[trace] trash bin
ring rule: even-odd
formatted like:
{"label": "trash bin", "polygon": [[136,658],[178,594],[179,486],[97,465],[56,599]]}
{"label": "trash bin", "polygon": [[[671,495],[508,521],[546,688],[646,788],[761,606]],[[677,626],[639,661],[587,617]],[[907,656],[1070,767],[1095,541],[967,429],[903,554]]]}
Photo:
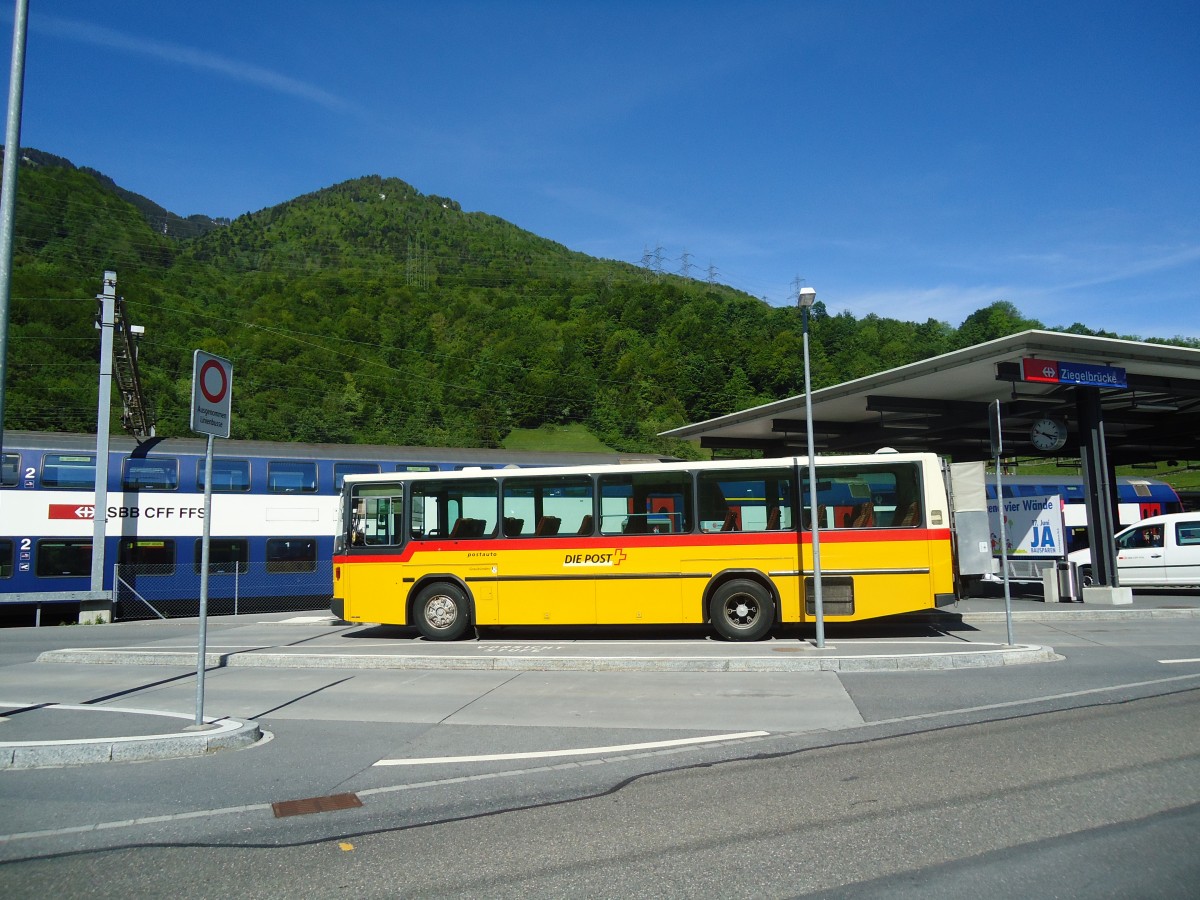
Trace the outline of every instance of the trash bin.
{"label": "trash bin", "polygon": [[1059,598],[1059,602],[1079,602],[1080,597],[1079,590],[1078,567],[1076,563],[1065,560],[1058,560],[1055,565]]}

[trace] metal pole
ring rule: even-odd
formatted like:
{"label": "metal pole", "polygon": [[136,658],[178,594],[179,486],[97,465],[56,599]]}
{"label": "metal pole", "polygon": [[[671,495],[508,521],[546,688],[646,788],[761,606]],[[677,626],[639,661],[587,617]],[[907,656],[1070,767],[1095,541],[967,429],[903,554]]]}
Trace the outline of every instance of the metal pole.
{"label": "metal pole", "polygon": [[103,591],[106,536],[107,493],[113,345],[115,323],[116,275],[115,271],[104,271],[103,291],[97,298],[101,304],[100,322],[101,346],[98,398],[92,557],[90,590],[95,594]]}
{"label": "metal pole", "polygon": [[999,400],[994,400],[993,426],[995,457],[995,478],[999,525],[999,536],[1007,631],[1007,641],[1010,646],[1014,644],[1014,640],[1011,607],[1011,593],[1008,569],[1007,538],[1004,504],[1001,457],[1003,452],[1002,423]]}
{"label": "metal pole", "polygon": [[207,437],[204,484],[204,518],[202,534],[201,577],[199,605],[199,625],[195,720],[194,727],[200,728],[204,727],[203,717],[207,612],[210,552],[212,480],[212,468],[214,449],[214,436],[210,433]]}
{"label": "metal pole", "polygon": [[825,645],[823,600],[820,555],[820,526],[818,518],[817,486],[813,418],[812,409],[809,346],[809,308],[803,305],[803,343],[806,407],[807,442],[810,504],[810,520],[813,568],[814,599],[816,622],[816,646],[823,649]]}
{"label": "metal pole", "polygon": [[17,191],[26,38],[27,32],[28,0],[16,0],[15,7],[6,132],[2,179],[0,183],[0,450],[3,446],[5,406],[5,387],[7,375],[7,348],[12,266],[12,253]]}

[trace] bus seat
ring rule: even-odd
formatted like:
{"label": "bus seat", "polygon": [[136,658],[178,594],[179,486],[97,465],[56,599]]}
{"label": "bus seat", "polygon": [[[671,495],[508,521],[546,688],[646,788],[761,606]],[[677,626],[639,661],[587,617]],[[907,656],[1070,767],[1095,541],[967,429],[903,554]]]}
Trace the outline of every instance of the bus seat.
{"label": "bus seat", "polygon": [[768,512],[766,530],[779,530],[781,525],[781,509],[777,506],[771,506]]}
{"label": "bus seat", "polygon": [[737,510],[733,507],[728,507],[721,530],[722,532],[726,532],[736,530],[737,526]]}
{"label": "bus seat", "polygon": [[525,519],[512,517],[504,517],[504,535],[507,537],[519,536],[523,529]]}
{"label": "bus seat", "polygon": [[918,518],[918,505],[916,501],[912,501],[905,509],[900,517],[895,522],[895,526],[911,526],[917,524]]}
{"label": "bus seat", "polygon": [[862,527],[871,527],[875,525],[874,516],[874,506],[873,502],[868,501],[856,507],[855,514],[851,527],[861,528]]}
{"label": "bus seat", "polygon": [[580,526],[577,531],[577,535],[586,535],[591,534],[593,526],[593,517],[590,513],[583,516]]}
{"label": "bus seat", "polygon": [[539,519],[534,533],[538,536],[552,536],[557,535],[561,524],[561,518],[553,516],[544,516]]}
{"label": "bus seat", "polygon": [[457,519],[449,536],[453,539],[478,538],[483,536],[485,523],[483,519],[464,518]]}

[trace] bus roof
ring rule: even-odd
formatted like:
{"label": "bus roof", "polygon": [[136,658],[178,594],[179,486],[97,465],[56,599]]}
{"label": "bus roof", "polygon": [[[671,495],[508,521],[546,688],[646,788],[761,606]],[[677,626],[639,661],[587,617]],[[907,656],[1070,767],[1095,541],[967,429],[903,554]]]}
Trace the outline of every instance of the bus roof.
{"label": "bus roof", "polygon": [[[713,471],[748,469],[794,468],[808,465],[808,457],[773,457],[760,459],[734,459],[705,461],[657,462],[635,462],[580,466],[507,467],[498,469],[469,468],[451,472],[406,472],[375,474],[347,474],[343,484],[371,483],[414,482],[429,480],[468,480],[481,477],[526,477],[603,474],[636,472]],[[816,458],[817,465],[851,465],[876,464],[882,467],[889,463],[938,460],[935,453],[894,453],[884,453]]]}

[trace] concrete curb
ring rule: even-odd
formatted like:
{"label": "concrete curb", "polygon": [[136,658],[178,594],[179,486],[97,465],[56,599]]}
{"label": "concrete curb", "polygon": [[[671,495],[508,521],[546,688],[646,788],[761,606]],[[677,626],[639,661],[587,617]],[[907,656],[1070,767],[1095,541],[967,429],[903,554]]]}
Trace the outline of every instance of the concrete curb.
{"label": "concrete curb", "polygon": [[[1030,610],[1012,611],[1012,620],[1045,623],[1068,623],[1084,621],[1100,621],[1162,619],[1187,619],[1200,618],[1200,608],[1189,607],[1142,609],[1114,608],[1059,609],[1049,608],[1044,611]],[[969,624],[973,622],[990,623],[1006,620],[1006,614],[1002,611],[987,611],[955,613],[948,611],[943,614],[961,618],[962,622]],[[929,621],[938,621],[938,617],[931,617]]]}
{"label": "concrete curb", "polygon": [[[401,655],[245,652],[224,654],[206,654],[206,667],[386,669],[404,670],[433,669],[517,671],[595,671],[744,672],[870,671],[929,670],[994,667],[1058,661],[1062,659],[1051,647],[1035,645],[998,645],[939,653],[895,653],[836,655],[805,645],[771,650],[772,656],[671,657],[515,656],[448,654]],[[69,649],[43,652],[37,662],[80,664],[194,666],[197,654],[180,651],[135,651]]]}
{"label": "concrete curb", "polygon": [[[98,763],[164,759],[200,756],[224,750],[242,749],[261,741],[264,736],[257,722],[209,719],[209,723],[216,727],[205,731],[178,731],[169,733],[65,740],[0,742],[0,770],[54,767]],[[191,722],[194,717],[176,713],[128,708],[50,704],[46,708],[75,714],[84,713],[92,715],[110,712],[170,718]]]}

